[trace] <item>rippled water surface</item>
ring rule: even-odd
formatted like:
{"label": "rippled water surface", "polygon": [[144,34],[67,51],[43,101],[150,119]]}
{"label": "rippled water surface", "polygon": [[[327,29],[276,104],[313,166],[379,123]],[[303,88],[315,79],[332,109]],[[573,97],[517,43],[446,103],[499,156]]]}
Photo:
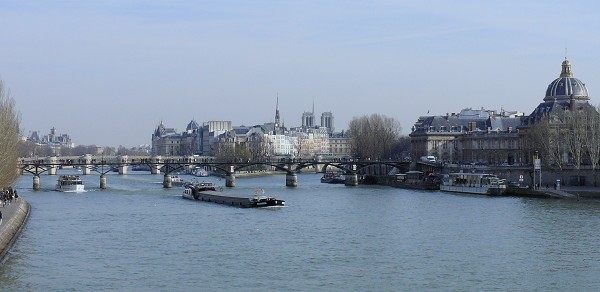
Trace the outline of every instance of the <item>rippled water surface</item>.
{"label": "rippled water surface", "polygon": [[[237,179],[237,187],[225,191],[250,194],[259,188],[287,202],[284,208],[246,209],[180,199],[182,188],[162,189],[162,176],[133,173],[125,176],[110,174],[107,180],[108,190],[100,191],[98,175],[83,176],[88,192],[77,194],[51,191],[57,176],[42,175],[42,191],[32,192],[32,176],[24,176],[19,179],[20,195],[32,205],[32,212],[27,225],[0,270],[0,286],[3,290],[66,291],[98,290],[229,291],[315,291],[479,290],[542,291],[591,291],[600,289],[600,231],[600,204],[596,202],[491,197],[405,190],[385,187],[329,185],[319,183],[319,174],[299,174],[299,188],[286,188],[284,175]],[[208,178],[223,186],[223,180]]]}

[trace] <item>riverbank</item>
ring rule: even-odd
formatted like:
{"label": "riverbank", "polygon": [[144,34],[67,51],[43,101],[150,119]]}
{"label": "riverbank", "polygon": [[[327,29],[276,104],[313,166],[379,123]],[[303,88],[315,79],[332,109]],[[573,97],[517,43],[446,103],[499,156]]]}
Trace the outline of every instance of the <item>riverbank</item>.
{"label": "riverbank", "polygon": [[21,198],[0,208],[1,213],[2,211],[2,220],[0,224],[0,260],[3,261],[6,255],[17,238],[28,220],[31,208],[28,202]]}

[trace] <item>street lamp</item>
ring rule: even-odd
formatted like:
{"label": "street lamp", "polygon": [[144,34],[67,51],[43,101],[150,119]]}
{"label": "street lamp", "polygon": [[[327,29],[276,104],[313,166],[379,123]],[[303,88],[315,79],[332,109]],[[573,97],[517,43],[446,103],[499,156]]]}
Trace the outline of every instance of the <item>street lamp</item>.
{"label": "street lamp", "polygon": [[533,182],[534,180],[534,189],[539,189],[539,184],[541,184],[541,160],[539,157],[539,152],[537,151],[536,150],[533,158],[534,172]]}

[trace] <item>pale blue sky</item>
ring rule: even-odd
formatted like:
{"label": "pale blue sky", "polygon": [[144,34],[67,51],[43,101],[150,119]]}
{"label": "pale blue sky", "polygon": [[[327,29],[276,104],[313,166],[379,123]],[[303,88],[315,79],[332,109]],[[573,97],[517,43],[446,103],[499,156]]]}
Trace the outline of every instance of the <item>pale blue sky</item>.
{"label": "pale blue sky", "polygon": [[162,121],[167,126],[183,130],[189,121],[230,120],[236,125],[255,125],[274,120],[275,97],[279,94],[281,115],[287,127],[300,125],[302,112],[311,110],[314,98],[317,119],[324,110],[334,112],[336,130],[346,129],[351,117],[374,113],[384,114],[399,120],[406,135],[419,115],[458,112],[464,107],[516,110],[529,114],[543,99],[547,85],[559,75],[566,48],[576,77],[586,83],[594,105],[600,103],[600,53],[600,8],[595,1],[218,1],[137,1],[133,0],[79,1],[0,1],[0,77],[11,92],[21,114],[24,134],[35,129],[47,134],[53,125],[61,133],[69,133],[75,143],[109,146],[149,144],[153,130]]}

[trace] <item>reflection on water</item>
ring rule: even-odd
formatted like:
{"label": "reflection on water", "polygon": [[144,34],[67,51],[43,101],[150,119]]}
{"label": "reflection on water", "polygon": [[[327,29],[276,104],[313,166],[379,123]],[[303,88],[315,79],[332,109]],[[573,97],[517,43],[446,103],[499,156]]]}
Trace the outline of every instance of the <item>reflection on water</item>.
{"label": "reflection on water", "polygon": [[[598,232],[600,205],[596,202],[489,197],[406,190],[376,186],[349,187],[319,183],[320,175],[308,174],[299,175],[299,188],[286,188],[284,175],[236,179],[237,187],[226,191],[251,194],[258,188],[286,201],[286,208],[244,209],[180,199],[181,188],[162,189],[162,176],[134,174],[120,176],[108,175],[108,190],[99,190],[99,176],[83,176],[88,193],[70,194],[51,191],[57,177],[42,176],[43,191],[31,192],[31,176],[20,177],[20,195],[32,204],[32,213],[27,226],[0,271],[0,285],[7,290],[241,290],[245,291],[270,290],[376,290],[596,290],[599,286],[600,256],[595,250],[600,238]],[[207,178],[223,186],[223,180]]]}

